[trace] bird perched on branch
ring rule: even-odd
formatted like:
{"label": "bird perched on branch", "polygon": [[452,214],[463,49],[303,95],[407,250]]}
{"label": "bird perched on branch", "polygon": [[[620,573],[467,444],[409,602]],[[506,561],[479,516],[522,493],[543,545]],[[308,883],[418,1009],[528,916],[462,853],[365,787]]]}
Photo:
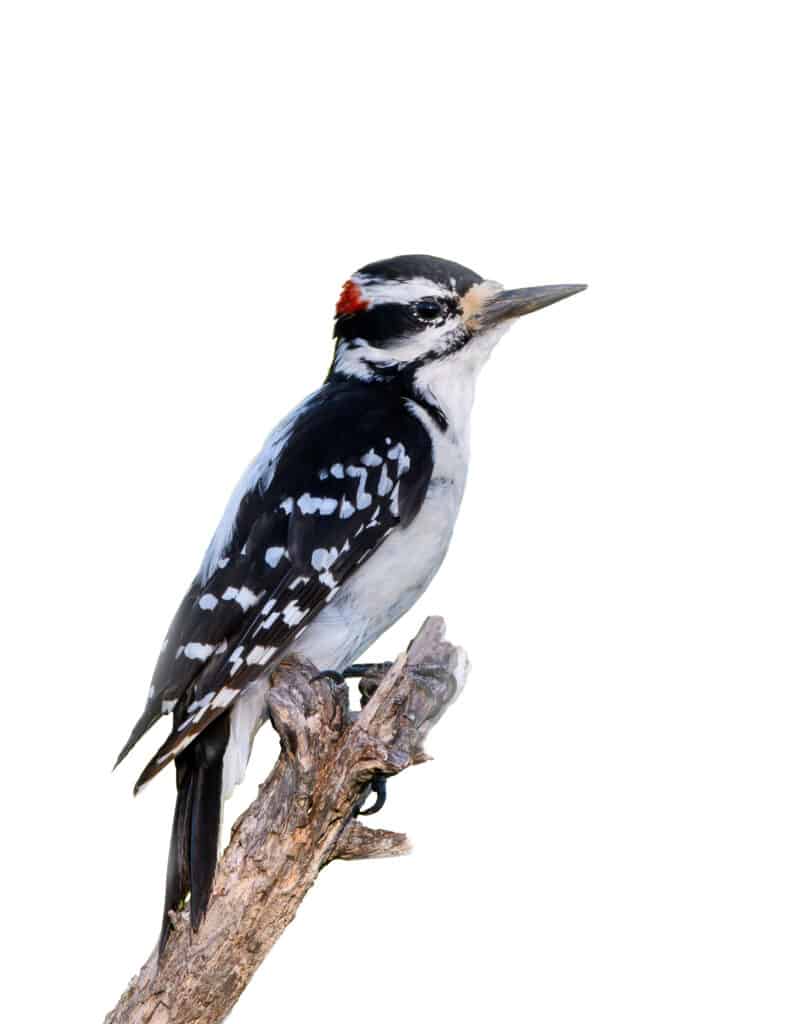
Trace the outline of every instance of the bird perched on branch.
{"label": "bird perched on branch", "polygon": [[470,417],[477,374],[514,319],[579,292],[585,285],[563,285],[506,290],[455,262],[414,254],[368,264],[345,282],[336,306],[334,358],[327,379],[275,428],[235,489],[195,578],[179,608],[160,652],[144,711],[119,756],[119,763],[157,718],[172,713],[172,733],[144,769],[136,790],[175,760],[177,795],[171,838],[160,949],[165,949],[172,911],[190,894],[191,925],[197,929],[206,911],[217,860],[222,801],[243,776],[255,734],[266,717],[270,673],[287,651],[299,653],[324,670],[344,672],[424,591],[446,555],[463,493],[468,469]]}

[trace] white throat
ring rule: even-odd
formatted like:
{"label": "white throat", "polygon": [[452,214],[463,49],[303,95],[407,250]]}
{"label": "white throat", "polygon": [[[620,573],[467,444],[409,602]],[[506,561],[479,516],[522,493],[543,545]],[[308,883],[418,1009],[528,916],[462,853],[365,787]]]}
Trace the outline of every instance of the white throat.
{"label": "white throat", "polygon": [[447,418],[449,440],[454,440],[468,451],[470,418],[478,375],[490,356],[495,346],[507,329],[506,324],[476,336],[458,352],[427,364],[419,369],[415,375],[416,389],[439,407]]}

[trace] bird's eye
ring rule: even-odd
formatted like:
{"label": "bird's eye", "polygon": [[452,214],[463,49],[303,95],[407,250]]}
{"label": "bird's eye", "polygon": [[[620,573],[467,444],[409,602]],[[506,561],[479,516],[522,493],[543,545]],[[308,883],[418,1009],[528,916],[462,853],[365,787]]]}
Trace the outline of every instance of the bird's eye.
{"label": "bird's eye", "polygon": [[415,314],[420,320],[429,322],[440,319],[444,313],[444,307],[437,299],[429,298],[417,301],[413,306]]}

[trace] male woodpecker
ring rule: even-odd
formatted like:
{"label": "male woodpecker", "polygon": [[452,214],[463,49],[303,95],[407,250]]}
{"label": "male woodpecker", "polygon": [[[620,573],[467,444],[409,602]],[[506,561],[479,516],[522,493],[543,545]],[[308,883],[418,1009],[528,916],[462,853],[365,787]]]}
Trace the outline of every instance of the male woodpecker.
{"label": "male woodpecker", "polygon": [[277,425],[235,489],[194,580],[177,611],[159,656],[144,711],[120,754],[119,762],[160,715],[173,713],[173,731],[140,775],[136,790],[175,759],[177,795],[171,838],[160,949],[164,949],[170,926],[169,913],[190,894],[191,925],[196,929],[205,915],[216,865],[222,802],[244,774],[254,737],[265,717],[271,672],[287,651],[297,652],[324,670],[345,671],[425,590],[446,555],[464,490],[468,467],[470,418],[477,374],[514,319],[579,292],[585,285],[562,285],[506,290],[457,263],[419,254],[370,263],[344,283],[336,308],[333,363],[324,384]]}

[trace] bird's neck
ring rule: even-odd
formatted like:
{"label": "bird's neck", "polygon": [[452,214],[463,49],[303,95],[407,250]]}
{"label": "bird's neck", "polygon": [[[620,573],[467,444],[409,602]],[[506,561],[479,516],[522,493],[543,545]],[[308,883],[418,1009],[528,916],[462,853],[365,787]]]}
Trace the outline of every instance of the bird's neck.
{"label": "bird's neck", "polygon": [[450,368],[438,362],[421,367],[413,376],[410,398],[428,414],[442,433],[450,440],[458,441],[466,448],[468,443],[471,412],[474,399],[477,373],[472,367],[464,364]]}

